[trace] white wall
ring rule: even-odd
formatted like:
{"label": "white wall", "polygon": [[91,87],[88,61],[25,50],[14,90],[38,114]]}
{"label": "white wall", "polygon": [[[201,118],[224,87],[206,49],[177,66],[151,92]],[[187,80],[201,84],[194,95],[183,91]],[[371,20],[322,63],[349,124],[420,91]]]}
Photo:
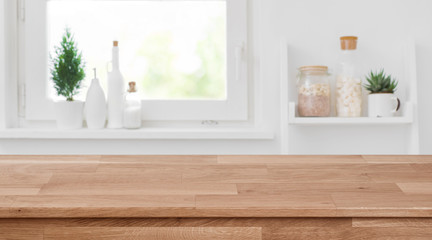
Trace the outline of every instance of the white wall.
{"label": "white wall", "polygon": [[[354,35],[359,36],[359,49],[365,57],[363,64],[365,69],[384,67],[398,78],[401,86],[398,94],[402,99],[406,98],[409,79],[404,79],[403,64],[404,56],[397,46],[407,38],[413,37],[416,43],[418,68],[420,133],[421,145],[420,152],[424,154],[432,153],[432,127],[429,123],[432,119],[432,112],[430,94],[428,90],[432,85],[430,80],[432,36],[432,1],[422,0],[364,0],[360,1],[352,0],[328,0],[324,1],[310,0],[304,0],[286,1],[280,0],[269,3],[262,9],[265,13],[268,27],[263,34],[267,38],[267,42],[275,42],[282,37],[286,36],[290,45],[290,85],[295,86],[295,69],[301,65],[318,64],[325,64],[331,67],[334,63],[333,59],[329,58],[339,47],[337,40],[340,35]],[[410,139],[409,127],[405,126],[368,127],[364,126],[350,127],[338,126],[336,127],[289,127],[289,135],[291,140],[289,148],[291,153],[341,153],[398,154],[407,152]],[[268,44],[268,60],[277,58],[278,46]],[[272,78],[276,78],[275,71],[269,69],[268,75],[272,74]]]}
{"label": "white wall", "polygon": [[[260,74],[262,81],[259,90],[263,95],[263,111],[264,121],[275,133],[275,140],[263,140],[197,141],[193,140],[177,141],[172,140],[162,141],[137,141],[41,140],[0,140],[0,152],[5,153],[71,154],[75,153],[96,154],[277,154],[281,152],[280,139],[279,68],[280,52],[279,43],[285,37],[290,44],[290,82],[294,81],[294,69],[304,64],[323,64],[332,65],[338,49],[338,36],[355,34],[360,37],[359,44],[361,50],[370,55],[377,54],[372,60],[365,63],[369,67],[375,66],[382,59],[382,65],[401,76],[399,71],[401,56],[398,52],[394,57],[389,55],[392,49],[390,46],[407,37],[412,37],[416,40],[417,56],[417,71],[419,90],[420,148],[421,154],[432,154],[432,101],[431,97],[432,81],[432,1],[428,0],[257,0],[251,0],[253,8],[258,10],[259,15],[254,14],[251,31],[258,32],[259,39],[254,39],[254,50],[261,49],[261,52],[255,52],[257,59],[255,66]],[[318,154],[322,153],[347,154],[369,153],[396,154],[407,152],[407,139],[409,134],[406,126],[366,127],[345,127],[289,127],[290,153],[307,154]],[[400,79],[403,85],[406,80]],[[406,94],[401,90],[401,95]]]}
{"label": "white wall", "polygon": [[[289,70],[290,100],[296,101],[296,68],[303,65],[326,65],[331,68],[335,66],[340,47],[339,36],[348,35],[359,36],[359,52],[362,57],[362,68],[365,73],[371,69],[379,69],[383,67],[400,81],[400,88],[397,94],[403,101],[407,99],[407,89],[410,79],[405,79],[403,45],[407,38],[411,36],[417,38],[417,33],[411,26],[421,24],[426,28],[431,22],[419,22],[413,17],[417,12],[417,8],[432,7],[431,3],[427,1],[387,0],[364,0],[360,1],[348,0],[329,0],[323,1],[307,0],[287,1],[279,0],[266,5],[262,10],[266,13],[267,27],[263,33],[268,43],[281,41],[279,39],[286,37],[289,45]],[[381,127],[375,126],[327,126],[301,127],[293,126],[289,128],[290,152],[295,154],[344,153],[381,154],[391,153],[396,154],[408,153],[408,144],[410,140],[409,130],[407,126],[398,125]],[[279,46],[268,44],[268,60],[277,59]],[[269,73],[276,78],[275,71],[269,68]],[[424,76],[419,75],[420,81]]]}

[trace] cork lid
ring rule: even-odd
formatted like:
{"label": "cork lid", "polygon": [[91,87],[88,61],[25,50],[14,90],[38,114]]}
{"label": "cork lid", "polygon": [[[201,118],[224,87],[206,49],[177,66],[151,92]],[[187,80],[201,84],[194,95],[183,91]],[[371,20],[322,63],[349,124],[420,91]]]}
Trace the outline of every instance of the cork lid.
{"label": "cork lid", "polygon": [[341,45],[341,49],[344,50],[355,50],[357,49],[357,45],[358,37],[354,36],[342,36],[344,37],[340,37]]}
{"label": "cork lid", "polygon": [[324,72],[324,73],[328,72],[328,68],[327,66],[319,65],[309,65],[307,66],[301,66],[299,69],[299,71],[304,72]]}
{"label": "cork lid", "polygon": [[137,92],[136,87],[136,82],[130,82],[128,83],[129,87],[128,92]]}
{"label": "cork lid", "polygon": [[114,47],[118,47],[118,41],[113,41],[113,45]]}

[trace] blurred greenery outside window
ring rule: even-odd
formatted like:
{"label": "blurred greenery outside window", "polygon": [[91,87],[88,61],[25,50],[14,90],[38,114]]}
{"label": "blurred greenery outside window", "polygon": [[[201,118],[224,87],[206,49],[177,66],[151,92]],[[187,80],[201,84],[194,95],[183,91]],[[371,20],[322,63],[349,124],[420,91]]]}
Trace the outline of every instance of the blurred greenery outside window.
{"label": "blurred greenery outside window", "polygon": [[[86,62],[86,78],[83,89],[77,98],[83,100],[93,77],[92,69],[97,68],[98,77],[105,91],[107,90],[107,70],[111,56],[112,41],[117,39],[120,43],[120,66],[126,82],[136,81],[143,99],[225,100],[227,96],[227,64],[226,1],[81,1],[48,1],[48,39],[49,49],[51,54],[60,40],[66,26],[70,27]],[[51,97],[56,98],[55,93],[50,91]]]}

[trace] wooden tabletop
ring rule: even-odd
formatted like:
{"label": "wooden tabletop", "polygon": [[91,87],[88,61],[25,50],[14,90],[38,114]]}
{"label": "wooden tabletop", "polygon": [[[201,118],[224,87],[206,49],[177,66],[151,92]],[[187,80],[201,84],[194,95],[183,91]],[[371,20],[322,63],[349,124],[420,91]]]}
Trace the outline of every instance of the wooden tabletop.
{"label": "wooden tabletop", "polygon": [[432,156],[362,156],[355,156],[0,156],[0,218],[39,218],[152,217],[432,217]]}

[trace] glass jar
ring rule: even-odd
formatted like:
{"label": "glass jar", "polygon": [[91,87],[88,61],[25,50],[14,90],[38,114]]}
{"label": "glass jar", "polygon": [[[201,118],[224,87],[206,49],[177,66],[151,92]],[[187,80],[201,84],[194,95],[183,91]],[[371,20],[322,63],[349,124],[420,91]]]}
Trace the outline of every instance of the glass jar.
{"label": "glass jar", "polygon": [[357,37],[350,36],[340,37],[342,51],[339,59],[339,63],[336,69],[336,112],[338,117],[360,117],[362,110],[362,84],[359,72],[358,73],[359,65],[357,54]]}
{"label": "glass jar", "polygon": [[328,70],[328,66],[304,66],[299,68],[298,81],[298,111],[300,117],[330,117],[330,87]]}
{"label": "glass jar", "polygon": [[123,118],[123,127],[129,129],[137,129],[141,127],[142,120],[141,119],[141,100],[139,95],[136,90],[136,83],[134,82],[129,82],[129,88],[127,93],[125,97],[124,105]]}

